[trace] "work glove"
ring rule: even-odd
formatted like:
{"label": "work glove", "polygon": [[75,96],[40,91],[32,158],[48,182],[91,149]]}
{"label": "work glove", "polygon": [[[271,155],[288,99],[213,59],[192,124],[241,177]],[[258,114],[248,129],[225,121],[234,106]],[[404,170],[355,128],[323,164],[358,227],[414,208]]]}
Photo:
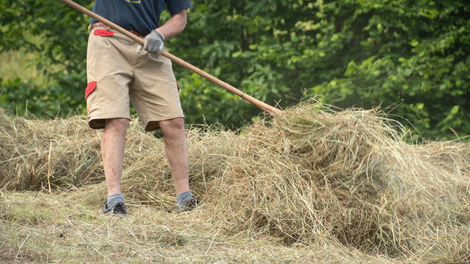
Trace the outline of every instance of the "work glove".
{"label": "work glove", "polygon": [[163,51],[164,46],[163,42],[164,40],[162,35],[158,31],[154,30],[144,38],[145,41],[144,46],[140,45],[137,48],[137,53],[140,54],[142,50],[143,49],[150,53],[160,55]]}

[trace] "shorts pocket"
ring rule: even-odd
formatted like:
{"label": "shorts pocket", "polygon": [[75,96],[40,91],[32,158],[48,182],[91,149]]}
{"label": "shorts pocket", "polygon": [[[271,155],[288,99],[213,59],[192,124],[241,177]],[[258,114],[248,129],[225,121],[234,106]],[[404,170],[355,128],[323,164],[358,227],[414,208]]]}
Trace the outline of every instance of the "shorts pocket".
{"label": "shorts pocket", "polygon": [[115,33],[112,31],[110,31],[102,29],[97,29],[93,31],[93,35],[94,34],[102,37],[111,36]]}
{"label": "shorts pocket", "polygon": [[95,90],[97,83],[97,81],[92,82],[88,83],[88,84],[85,91],[85,98],[86,100],[88,96]]}

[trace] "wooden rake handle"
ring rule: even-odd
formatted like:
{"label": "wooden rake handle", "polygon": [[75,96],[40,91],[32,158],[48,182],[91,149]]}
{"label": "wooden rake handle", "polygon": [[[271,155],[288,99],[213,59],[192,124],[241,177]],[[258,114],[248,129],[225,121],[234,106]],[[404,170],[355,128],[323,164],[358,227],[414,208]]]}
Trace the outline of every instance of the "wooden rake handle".
{"label": "wooden rake handle", "polygon": [[[207,73],[200,69],[173,55],[168,52],[163,51],[162,55],[167,58],[176,63],[194,72],[215,84],[220,86],[230,92],[237,95],[261,109],[271,114],[278,113],[282,111],[258,100],[248,95],[234,87]],[[144,40],[141,38],[110,21],[85,8],[78,4],[70,0],[60,0],[68,5],[85,14],[101,22],[125,35],[138,43],[144,45]]]}

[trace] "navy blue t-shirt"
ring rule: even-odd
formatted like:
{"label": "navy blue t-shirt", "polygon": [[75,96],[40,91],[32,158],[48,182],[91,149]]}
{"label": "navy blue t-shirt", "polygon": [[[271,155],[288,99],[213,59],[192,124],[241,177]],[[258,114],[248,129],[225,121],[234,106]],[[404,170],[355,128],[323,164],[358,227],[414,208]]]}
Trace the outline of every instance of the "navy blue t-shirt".
{"label": "navy blue t-shirt", "polygon": [[[143,34],[147,34],[159,27],[160,13],[167,7],[171,15],[176,14],[185,9],[192,7],[190,0],[96,0],[92,11],[101,16],[126,29],[133,29]],[[97,22],[95,19],[91,18],[91,24]]]}

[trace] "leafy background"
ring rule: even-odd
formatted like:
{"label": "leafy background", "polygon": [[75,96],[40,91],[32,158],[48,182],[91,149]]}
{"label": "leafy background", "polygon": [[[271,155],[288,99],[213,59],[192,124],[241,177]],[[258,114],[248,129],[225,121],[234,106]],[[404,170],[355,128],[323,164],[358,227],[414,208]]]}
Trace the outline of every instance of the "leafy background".
{"label": "leafy background", "polygon": [[[187,28],[177,37],[165,42],[170,52],[262,101],[284,108],[316,95],[318,100],[341,108],[358,107],[367,109],[379,106],[406,126],[415,129],[427,139],[450,139],[470,135],[470,117],[467,109],[470,98],[469,76],[470,52],[470,3],[466,1],[348,0],[326,1],[280,0],[240,1],[202,0],[193,2],[194,7],[189,10]],[[1,84],[0,105],[22,116],[26,110],[40,118],[64,117],[70,114],[85,114],[84,90],[86,86],[86,59],[88,18],[58,0],[0,0],[0,74]],[[174,70],[181,88],[181,95],[187,123],[221,123],[231,128],[238,128],[262,112],[238,97],[175,64]],[[28,54],[20,58],[23,62],[16,70],[4,67],[16,60],[12,53]],[[93,1],[76,0],[80,4],[91,9]],[[162,16],[162,24],[170,17],[166,11]]]}

